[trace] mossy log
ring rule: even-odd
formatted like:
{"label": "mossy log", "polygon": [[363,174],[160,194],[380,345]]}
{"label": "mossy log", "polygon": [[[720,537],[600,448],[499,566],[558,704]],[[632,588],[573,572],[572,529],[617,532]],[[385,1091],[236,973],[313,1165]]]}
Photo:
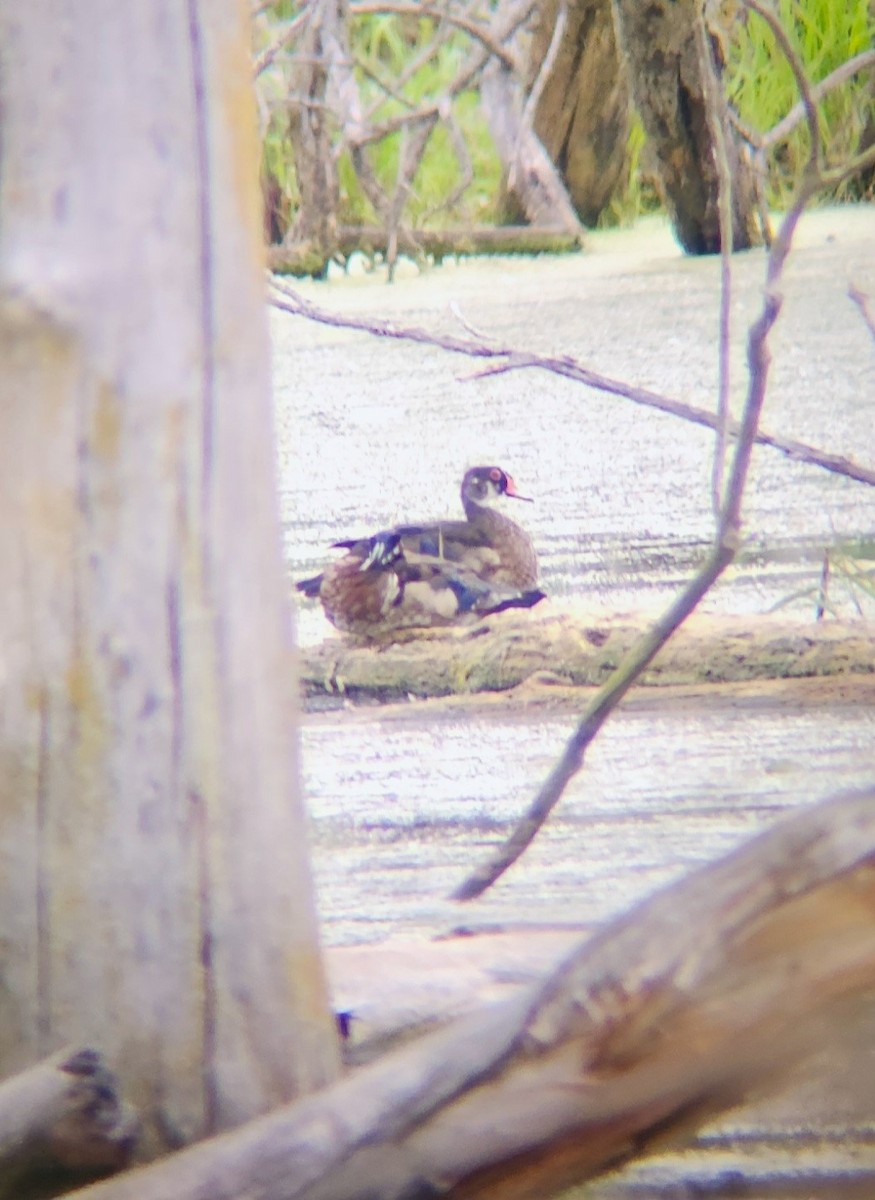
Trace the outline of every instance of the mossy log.
{"label": "mossy log", "polygon": [[[408,640],[382,645],[364,645],[335,638],[302,651],[301,673],[304,692],[312,708],[329,697],[375,702],[510,690],[533,678],[573,687],[602,685],[648,625],[646,618],[586,618],[562,612],[542,618],[534,613],[521,616],[507,614],[469,629],[423,633]],[[727,683],[757,680],[875,673],[875,646],[865,626],[835,622],[805,623],[762,617],[695,616],[665,646],[641,680],[644,685]]]}
{"label": "mossy log", "polygon": [[[398,251],[412,258],[430,257],[438,260],[450,256],[571,253],[581,249],[581,237],[563,228],[513,225],[496,227],[480,226],[442,230],[398,230]],[[322,273],[326,260],[314,254],[312,245],[293,243],[286,246],[268,246],[267,254],[269,269],[275,273],[302,276]],[[369,257],[385,256],[388,249],[388,232],[375,226],[342,227],[337,234],[337,250],[343,259],[358,251]]]}

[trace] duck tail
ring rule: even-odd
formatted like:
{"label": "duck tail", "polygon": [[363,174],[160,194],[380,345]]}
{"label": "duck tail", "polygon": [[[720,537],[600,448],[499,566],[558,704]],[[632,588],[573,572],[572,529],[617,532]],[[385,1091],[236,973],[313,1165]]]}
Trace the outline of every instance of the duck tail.
{"label": "duck tail", "polygon": [[531,608],[547,597],[545,593],[539,589],[532,589],[504,597],[487,607],[477,610],[484,616],[493,615],[511,608]]}
{"label": "duck tail", "polygon": [[322,573],[313,577],[296,582],[295,588],[309,598],[313,599],[318,598],[323,580]]}

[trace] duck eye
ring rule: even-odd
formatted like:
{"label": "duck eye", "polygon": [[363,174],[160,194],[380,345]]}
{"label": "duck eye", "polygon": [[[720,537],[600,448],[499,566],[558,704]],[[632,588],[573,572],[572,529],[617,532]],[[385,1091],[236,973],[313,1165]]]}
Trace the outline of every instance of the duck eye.
{"label": "duck eye", "polygon": [[502,478],[502,472],[497,468],[493,468],[490,472],[490,479],[494,482],[498,483]]}

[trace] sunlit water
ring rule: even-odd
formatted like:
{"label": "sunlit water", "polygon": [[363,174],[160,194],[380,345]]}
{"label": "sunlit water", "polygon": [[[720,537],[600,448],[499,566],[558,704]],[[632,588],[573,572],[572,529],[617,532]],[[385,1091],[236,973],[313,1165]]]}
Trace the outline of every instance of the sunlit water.
{"label": "sunlit water", "polygon": [[[316,324],[276,312],[273,317],[281,473],[289,568],[295,577],[319,569],[331,541],[398,522],[459,513],[458,486],[465,467],[478,462],[499,462],[537,503],[519,507],[538,548],[546,590],[560,603],[573,597],[616,610],[664,601],[701,559],[713,531],[710,498],[712,434],[699,427],[535,369],[475,379],[483,363],[434,348]],[[592,252],[571,257],[502,259],[452,264],[387,285],[362,278],[301,286],[311,300],[327,309],[467,336],[453,312],[498,342],[553,355],[572,354],[599,372],[714,410],[716,389],[719,262],[683,258],[663,226],[645,225],[643,230],[594,236]],[[871,465],[875,462],[875,356],[872,339],[846,293],[850,280],[875,293],[875,213],[864,207],[813,214],[787,270],[785,308],[772,337],[773,364],[763,427]],[[706,603],[733,611],[760,611],[804,592],[795,610],[811,613],[825,546],[875,532],[875,490],[760,447],[756,449],[745,506],[745,554]],[[745,332],[760,303],[764,255],[752,252],[736,257],[732,307],[734,407],[744,398]],[[325,636],[322,615],[310,608],[301,614],[301,637],[306,643]],[[854,611],[839,582],[834,589],[835,603]]]}

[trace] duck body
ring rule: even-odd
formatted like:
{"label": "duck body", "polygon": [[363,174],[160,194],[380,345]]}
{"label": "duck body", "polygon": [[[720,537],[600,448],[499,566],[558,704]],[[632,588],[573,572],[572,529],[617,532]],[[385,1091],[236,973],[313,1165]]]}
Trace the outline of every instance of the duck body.
{"label": "duck body", "polygon": [[462,498],[467,520],[400,526],[371,536],[334,543],[348,553],[317,576],[297,583],[298,590],[321,601],[326,616],[339,629],[357,636],[381,638],[403,629],[467,624],[512,607],[528,608],[545,597],[536,586],[538,571],[534,547],[525,531],[496,507],[503,495],[520,499],[511,478],[498,467],[487,467],[468,470],[462,484]]}
{"label": "duck body", "polygon": [[398,526],[404,553],[429,556],[457,564],[498,585],[516,588],[534,588],[538,579],[537,557],[530,536],[506,513],[507,500],[531,502],[528,498],[520,495],[511,476],[499,467],[473,467],[466,472],[461,485],[461,498],[466,520],[452,520],[417,526]]}
{"label": "duck body", "polygon": [[431,559],[410,560],[403,552],[401,537],[395,529],[369,537],[335,545],[348,553],[318,576],[297,583],[298,590],[321,601],[326,617],[342,632],[378,641],[406,629],[469,624],[510,608],[530,608],[545,597],[539,589],[518,589],[484,580],[469,569]]}

